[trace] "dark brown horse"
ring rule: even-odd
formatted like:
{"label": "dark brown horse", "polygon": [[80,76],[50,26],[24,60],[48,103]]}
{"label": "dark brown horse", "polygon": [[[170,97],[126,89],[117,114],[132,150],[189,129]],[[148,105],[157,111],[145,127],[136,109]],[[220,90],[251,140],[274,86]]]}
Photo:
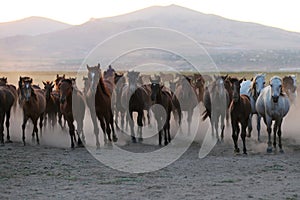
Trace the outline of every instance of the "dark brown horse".
{"label": "dark brown horse", "polygon": [[65,128],[66,120],[65,120],[63,124],[62,121],[62,116],[63,116],[60,110],[60,99],[59,84],[61,81],[65,79],[65,74],[61,75],[61,77],[58,73],[56,76],[55,82],[54,80],[55,86],[55,90],[53,91],[53,95],[55,99],[56,104],[58,108],[58,122],[61,128],[63,129]]}
{"label": "dark brown horse", "polygon": [[33,138],[35,135],[33,134],[36,134],[36,140],[39,145],[39,141],[37,123],[38,119],[40,119],[40,131],[42,131],[42,129],[44,114],[46,107],[46,100],[44,94],[44,92],[40,89],[35,89],[32,84],[32,79],[27,79],[23,80],[21,91],[22,98],[21,105],[23,109],[23,122],[22,127],[23,135],[22,140],[23,138],[23,144],[26,145],[25,140],[25,129],[28,119],[31,119],[33,123],[34,128],[32,134]]}
{"label": "dark brown horse", "polygon": [[3,146],[4,142],[4,121],[6,117],[6,120],[7,138],[6,142],[11,142],[10,137],[9,127],[10,125],[10,119],[11,109],[13,105],[16,105],[16,99],[15,95],[12,91],[10,87],[6,84],[7,83],[7,79],[5,78],[5,84],[1,83],[3,82],[1,80],[0,91],[0,141]]}
{"label": "dark brown horse", "polygon": [[196,89],[198,100],[198,102],[203,102],[204,91],[205,85],[205,81],[201,74],[199,73],[195,74],[194,74],[193,80],[194,82],[194,86]]}
{"label": "dark brown horse", "polygon": [[231,121],[232,129],[232,137],[234,144],[235,152],[239,152],[238,143],[237,143],[240,130],[239,126],[239,122],[241,125],[241,136],[243,143],[243,154],[247,154],[246,144],[245,140],[246,136],[246,130],[248,125],[248,121],[251,113],[251,105],[249,97],[246,95],[240,95],[240,85],[243,80],[243,79],[240,80],[236,78],[231,78],[230,80],[232,84],[232,88],[233,92],[232,96],[233,98],[231,102],[229,110],[230,110]]}
{"label": "dark brown horse", "polygon": [[16,86],[12,84],[8,84],[7,79],[7,77],[2,77],[4,78],[0,78],[0,86],[5,86],[13,93],[15,101],[14,104],[13,109],[14,107],[14,112],[15,110],[17,106],[16,107],[18,96],[18,92]]}
{"label": "dark brown horse", "polygon": [[[81,92],[73,88],[73,83],[71,79],[62,79],[59,84],[60,98],[60,110],[64,118],[67,122],[69,128],[69,132],[71,140],[71,148],[74,148],[74,141],[76,142],[75,130],[74,121],[75,120],[77,124],[77,130],[78,140],[77,142],[78,146],[82,146],[82,141],[85,142],[85,139],[83,131],[83,123],[85,112],[85,105],[83,96]],[[80,137],[81,134],[81,139]]]}
{"label": "dark brown horse", "polygon": [[[172,108],[172,96],[168,91],[164,90],[163,89],[164,86],[160,84],[160,78],[156,80],[151,80],[151,99],[154,104],[156,104],[161,105],[164,109],[166,113],[166,116],[163,115],[162,112],[159,107],[155,107],[152,109],[154,113],[155,119],[156,117],[157,122],[159,137],[159,145],[161,145],[162,139],[162,132],[164,132],[164,144],[167,145],[170,141],[171,143],[170,128],[170,119]],[[164,125],[162,123],[165,121]]]}
{"label": "dark brown horse", "polygon": [[104,135],[104,140],[106,144],[107,142],[106,135],[110,143],[112,141],[111,136],[111,131],[113,135],[113,141],[115,142],[117,141],[117,137],[115,133],[113,121],[113,116],[111,104],[111,97],[110,93],[105,84],[101,73],[100,64],[96,65],[98,66],[90,67],[87,64],[89,84],[90,86],[86,96],[86,101],[89,108],[92,120],[94,127],[94,131],[96,138],[96,145],[98,149],[100,146],[98,135],[99,135],[99,130],[96,118],[97,117],[100,122],[101,127]]}
{"label": "dark brown horse", "polygon": [[[48,118],[49,125],[50,123],[52,128],[53,129],[56,124],[57,120],[56,118],[58,110],[58,108],[55,97],[53,93],[53,91],[54,85],[52,81],[47,81],[45,82],[43,81],[45,93],[46,102],[45,119]],[[46,121],[48,120],[45,120],[45,128],[46,126]]]}

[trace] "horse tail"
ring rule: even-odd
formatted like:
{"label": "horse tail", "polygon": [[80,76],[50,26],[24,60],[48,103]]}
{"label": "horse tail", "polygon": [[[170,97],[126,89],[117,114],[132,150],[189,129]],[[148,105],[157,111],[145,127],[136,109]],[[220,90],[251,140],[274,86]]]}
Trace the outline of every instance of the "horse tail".
{"label": "horse tail", "polygon": [[207,86],[205,89],[203,103],[205,107],[205,111],[202,114],[202,119],[203,121],[206,120],[207,117],[209,117],[210,119],[211,115],[211,101],[210,94]]}

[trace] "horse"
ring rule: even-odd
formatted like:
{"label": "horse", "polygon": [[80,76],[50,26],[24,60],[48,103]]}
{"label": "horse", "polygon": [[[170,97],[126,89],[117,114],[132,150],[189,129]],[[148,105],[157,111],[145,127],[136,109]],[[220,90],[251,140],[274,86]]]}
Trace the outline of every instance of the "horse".
{"label": "horse", "polygon": [[7,77],[4,77],[0,78],[0,86],[5,86],[11,91],[14,96],[14,101],[15,99],[13,107],[14,110],[14,112],[17,106],[18,92],[16,86],[12,84],[8,84],[7,79]]}
{"label": "horse", "polygon": [[[147,112],[148,121],[150,124],[150,117],[149,110],[151,106],[150,94],[150,90],[149,85],[138,86],[137,82],[140,72],[130,71],[127,73],[128,81],[128,85],[125,85],[122,90],[122,95],[121,102],[122,106],[127,112],[126,116],[128,121],[129,121],[131,132],[131,139],[133,143],[136,143],[136,139],[134,129],[133,111],[138,113],[137,119],[138,129],[138,133],[139,135],[138,140],[139,142],[143,141],[142,134],[143,119],[144,115],[144,110],[148,111]],[[128,118],[130,117],[131,119]]]}
{"label": "horse", "polygon": [[272,152],[272,147],[271,136],[272,128],[271,130],[272,121],[275,121],[274,128],[273,126],[274,138],[273,145],[276,150],[276,134],[278,135],[280,152],[284,153],[283,152],[281,138],[282,133],[281,130],[281,126],[284,118],[288,112],[290,107],[290,103],[288,97],[283,93],[282,88],[282,82],[281,78],[277,76],[273,76],[270,80],[269,85],[263,89],[257,99],[256,104],[256,109],[259,115],[262,116],[267,127],[268,137],[268,143],[267,152],[270,153]]}
{"label": "horse", "polygon": [[[53,91],[54,85],[52,81],[48,81],[44,82],[44,81],[42,82],[44,86],[46,102],[45,117],[45,119],[47,115],[49,124],[51,124],[52,128],[53,129],[56,124],[56,118],[58,110],[58,108],[55,97],[53,94]],[[45,128],[46,126],[46,119],[45,121]]]}
{"label": "horse", "polygon": [[232,133],[232,137],[234,144],[235,152],[239,153],[238,143],[237,143],[240,130],[239,126],[239,122],[241,125],[241,138],[243,142],[243,154],[247,154],[246,144],[245,140],[246,136],[246,131],[248,124],[249,117],[251,112],[251,106],[249,97],[246,95],[240,95],[240,84],[243,80],[244,79],[231,78],[230,81],[232,83],[233,97],[232,101],[231,101],[229,109],[231,118]]}
{"label": "horse", "polygon": [[194,85],[196,89],[197,92],[198,102],[203,102],[204,89],[205,85],[205,81],[201,74],[197,74],[195,73],[193,77]]}
{"label": "horse", "polygon": [[[257,114],[256,107],[255,105],[258,97],[259,97],[261,91],[265,86],[265,74],[258,74],[251,80],[247,80],[242,82],[241,85],[240,93],[243,94],[247,95],[250,99],[251,107],[252,112],[251,112],[248,124],[248,137],[251,137],[252,127],[252,118],[253,114]],[[257,138],[259,142],[260,140],[260,132],[261,126],[260,124],[261,118],[258,114],[257,117]]]}
{"label": "horse", "polygon": [[174,75],[170,73],[165,73],[161,72],[160,71],[159,76],[162,81],[163,82],[167,82],[175,80],[174,79]]}
{"label": "horse", "polygon": [[1,80],[0,91],[0,141],[3,146],[4,142],[4,121],[6,117],[6,123],[5,121],[7,133],[7,138],[6,142],[11,144],[9,128],[10,124],[10,120],[11,108],[14,106],[16,106],[16,98],[14,93],[8,85],[6,85],[7,81],[7,78],[5,78],[5,84],[1,83],[3,82]]}
{"label": "horse", "polygon": [[283,82],[282,88],[283,90],[287,95],[291,103],[291,104],[295,103],[295,101],[297,97],[297,91],[296,76],[294,75],[290,75],[288,76],[284,76],[282,80]]}
{"label": "horse", "polygon": [[202,118],[203,122],[208,116],[210,119],[212,130],[212,135],[214,135],[214,131],[216,131],[216,137],[219,142],[218,128],[219,130],[219,118],[221,118],[221,139],[223,140],[224,135],[224,131],[225,125],[224,120],[228,110],[228,106],[229,96],[228,91],[225,89],[224,82],[223,78],[220,76],[214,76],[215,80],[211,83],[210,87],[206,87],[205,90],[204,95],[204,99],[203,103],[204,103],[205,110],[202,114]]}
{"label": "horse", "polygon": [[91,67],[87,65],[88,73],[88,78],[90,87],[86,95],[86,101],[89,108],[92,120],[94,127],[94,133],[96,137],[96,144],[97,148],[100,148],[99,137],[98,139],[99,131],[96,118],[98,118],[101,127],[104,135],[104,142],[107,143],[106,134],[110,143],[112,141],[111,136],[111,131],[113,135],[113,140],[115,143],[118,139],[115,133],[113,122],[113,114],[111,106],[111,97],[110,92],[107,88],[105,84],[101,72],[100,66],[99,62],[97,66]]}
{"label": "horse", "polygon": [[[157,121],[159,137],[159,144],[161,147],[162,137],[162,130],[164,133],[164,144],[166,145],[171,142],[170,129],[170,117],[172,109],[172,98],[171,94],[167,91],[162,89],[164,86],[160,84],[160,79],[154,80],[151,79],[151,99],[153,103],[154,104],[158,104],[162,106],[165,110],[166,114],[165,118],[166,117],[164,125],[162,127],[162,121],[164,121],[164,117],[161,114],[160,108],[158,107],[153,108],[154,115]],[[163,130],[160,129],[163,128]]]}
{"label": "horse", "polygon": [[176,92],[174,92],[179,102],[180,102],[181,110],[187,112],[188,132],[188,134],[190,134],[192,115],[193,117],[193,111],[195,107],[196,107],[198,103],[198,99],[196,95],[196,91],[192,83],[192,80],[188,77],[182,77],[182,78],[175,91]]}
{"label": "horse", "polygon": [[114,108],[114,114],[116,126],[117,124],[118,126],[119,116],[121,120],[121,127],[123,130],[124,126],[124,121],[126,110],[122,105],[121,100],[122,96],[122,92],[125,85],[126,85],[126,81],[124,75],[125,74],[119,74],[115,73],[114,83],[115,85],[115,101],[112,101],[115,103]]}
{"label": "horse", "polygon": [[58,122],[61,128],[63,129],[65,128],[66,120],[65,120],[63,124],[62,122],[62,118],[63,116],[60,110],[60,96],[59,87],[59,83],[66,78],[64,73],[61,77],[59,74],[56,75],[56,79],[54,80],[55,86],[55,90],[53,91],[53,95],[58,108]]}
{"label": "horse", "polygon": [[43,121],[45,111],[46,107],[46,100],[44,94],[44,92],[40,89],[35,89],[32,84],[32,78],[23,80],[23,82],[21,90],[21,94],[23,95],[21,105],[23,110],[23,114],[22,133],[23,133],[22,138],[24,146],[26,145],[25,138],[25,130],[28,119],[30,119],[33,123],[34,128],[33,129],[32,136],[34,139],[35,133],[36,135],[36,141],[39,145],[39,141],[37,124],[38,118],[40,121],[39,125],[40,127],[40,131],[42,131]]}
{"label": "horse", "polygon": [[[83,96],[81,92],[75,89],[74,88],[73,83],[71,79],[63,79],[59,82],[58,89],[59,87],[60,101],[60,111],[64,118],[67,122],[69,128],[69,132],[71,141],[71,148],[75,148],[74,141],[76,142],[75,130],[74,121],[75,120],[77,124],[77,131],[78,139],[77,144],[78,146],[82,146],[85,141],[85,137],[83,131],[83,123],[85,112],[85,105]],[[81,133],[81,137],[80,139],[80,135]]]}

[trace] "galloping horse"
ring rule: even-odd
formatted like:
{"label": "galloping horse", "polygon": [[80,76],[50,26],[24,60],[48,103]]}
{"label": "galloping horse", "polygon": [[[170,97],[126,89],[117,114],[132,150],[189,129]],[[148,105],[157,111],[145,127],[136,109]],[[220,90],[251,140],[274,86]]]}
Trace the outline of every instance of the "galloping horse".
{"label": "galloping horse", "polygon": [[[151,99],[154,104],[158,104],[162,106],[165,110],[166,114],[165,119],[166,117],[165,122],[163,126],[162,125],[162,121],[164,121],[164,117],[161,114],[160,108],[158,107],[153,108],[154,115],[157,121],[159,137],[159,145],[161,145],[162,139],[162,130],[164,133],[164,144],[167,145],[170,141],[171,143],[170,128],[170,117],[172,109],[172,96],[168,91],[164,90],[163,89],[164,86],[160,84],[160,78],[156,80],[151,80]],[[163,130],[160,129],[163,128]]]}
{"label": "galloping horse", "polygon": [[180,101],[181,110],[187,112],[188,132],[188,134],[190,134],[191,126],[191,122],[194,108],[197,106],[198,102],[197,96],[196,95],[196,91],[192,83],[190,78],[186,77],[183,77],[180,82],[180,83],[176,89],[175,91],[175,95],[177,96],[179,103]]}
{"label": "galloping horse", "polygon": [[[71,79],[62,79],[59,83],[58,88],[59,86],[60,98],[60,110],[61,112],[68,124],[70,137],[71,139],[71,148],[74,148],[74,140],[76,143],[75,131],[74,120],[76,121],[77,125],[77,130],[78,140],[77,142],[78,146],[82,146],[82,141],[85,142],[85,139],[83,131],[83,123],[85,112],[85,105],[82,93],[79,91],[73,88],[73,84]],[[80,140],[80,134],[82,135]]]}
{"label": "galloping horse", "polygon": [[270,80],[270,85],[264,88],[261,92],[256,102],[256,109],[259,115],[262,116],[267,127],[268,137],[268,146],[267,151],[268,153],[272,152],[271,131],[272,133],[271,127],[273,119],[275,122],[273,130],[274,134],[274,138],[273,145],[276,149],[276,134],[278,135],[280,152],[283,152],[281,140],[281,127],[284,116],[285,117],[289,110],[290,105],[288,97],[282,93],[282,82],[281,78],[277,76],[273,76]]}
{"label": "galloping horse", "polygon": [[[243,94],[247,95],[250,99],[251,107],[252,112],[251,112],[248,124],[248,136],[251,137],[252,127],[252,118],[253,114],[257,114],[256,107],[255,105],[258,97],[259,97],[261,91],[265,86],[265,74],[257,74],[253,79],[252,81],[248,80],[242,82],[241,85],[240,93]],[[258,141],[260,141],[260,131],[261,127],[260,124],[261,118],[258,114],[257,117],[257,125]]]}
{"label": "galloping horse", "polygon": [[[56,118],[58,110],[58,108],[55,97],[53,94],[53,91],[54,85],[52,81],[47,81],[45,82],[43,81],[45,91],[46,105],[45,115],[46,117],[47,115],[49,124],[51,124],[52,128],[53,129],[56,123]],[[46,126],[46,119],[45,121],[45,128]]]}
{"label": "galloping horse", "polygon": [[29,79],[25,79],[22,84],[21,93],[23,95],[21,103],[21,105],[23,109],[23,122],[22,127],[23,135],[22,137],[24,146],[26,145],[25,140],[25,129],[28,119],[32,120],[34,126],[32,134],[32,137],[34,137],[34,132],[36,135],[36,140],[39,145],[39,141],[37,123],[38,119],[40,119],[40,131],[42,131],[43,122],[44,114],[46,107],[46,100],[44,94],[44,92],[40,89],[35,89],[32,85],[32,80],[31,78]]}
{"label": "galloping horse", "polygon": [[219,130],[219,118],[221,118],[221,139],[223,140],[224,135],[224,131],[225,125],[224,120],[227,113],[228,107],[229,95],[226,89],[225,90],[224,82],[223,78],[220,76],[215,76],[215,81],[211,82],[210,88],[206,87],[204,95],[204,101],[205,111],[201,114],[203,115],[202,120],[204,121],[209,116],[212,128],[212,135],[214,135],[214,131],[216,131],[216,137],[219,141],[218,128]]}
{"label": "galloping horse", "polygon": [[98,66],[90,67],[87,64],[88,74],[88,78],[90,87],[86,95],[86,101],[89,108],[92,120],[94,127],[94,133],[96,137],[96,145],[98,149],[100,146],[98,135],[99,135],[99,130],[97,122],[97,117],[100,122],[101,127],[104,135],[104,142],[107,143],[106,134],[109,141],[112,142],[111,135],[111,131],[113,135],[113,141],[116,142],[118,138],[115,133],[113,122],[113,115],[111,105],[111,98],[110,93],[105,84],[101,73],[100,64],[96,65]]}
{"label": "galloping horse", "polygon": [[64,129],[65,127],[66,120],[65,120],[63,125],[62,123],[62,114],[60,110],[60,99],[59,84],[61,81],[65,79],[65,75],[64,73],[61,77],[58,73],[54,82],[55,84],[55,90],[53,91],[53,95],[55,99],[56,104],[58,108],[58,122],[61,128]]}
{"label": "galloping horse", "polygon": [[291,103],[291,104],[296,102],[295,101],[297,97],[297,89],[296,76],[294,75],[290,75],[288,76],[284,76],[282,80],[283,80],[283,86],[282,84],[283,89],[282,87],[283,90],[287,95]]}
{"label": "galloping horse", "polygon": [[6,82],[1,82],[3,81],[1,78],[0,85],[0,141],[3,146],[4,142],[4,120],[6,116],[6,124],[7,134],[7,138],[6,142],[12,142],[10,139],[10,131],[9,133],[10,119],[11,109],[13,105],[16,106],[16,101],[17,97],[15,97],[15,93],[12,91],[16,91],[15,88],[13,89],[7,85],[7,78],[5,78],[5,81]]}
{"label": "galloping horse", "polygon": [[197,91],[198,102],[203,102],[203,98],[204,92],[205,81],[201,74],[194,74],[194,75],[193,79],[195,84],[195,89],[196,87]]}
{"label": "galloping horse", "polygon": [[239,80],[236,78],[231,78],[230,80],[232,84],[233,95],[233,98],[230,104],[229,110],[230,110],[231,121],[232,129],[232,138],[234,143],[235,151],[235,152],[239,152],[238,143],[237,143],[240,130],[239,125],[240,122],[241,124],[241,136],[243,143],[243,154],[247,154],[246,144],[245,140],[246,136],[246,131],[250,114],[251,112],[251,106],[249,97],[246,95],[240,95],[240,84],[243,80],[244,79]]}

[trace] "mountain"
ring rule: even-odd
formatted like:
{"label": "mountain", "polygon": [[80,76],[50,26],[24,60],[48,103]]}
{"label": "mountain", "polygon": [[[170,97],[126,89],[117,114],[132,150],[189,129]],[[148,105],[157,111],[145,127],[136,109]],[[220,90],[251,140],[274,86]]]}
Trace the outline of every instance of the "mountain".
{"label": "mountain", "polygon": [[[300,33],[286,31],[281,29],[265,26],[258,24],[231,20],[215,15],[205,14],[189,9],[175,5],[168,6],[154,6],[123,15],[112,17],[97,19],[93,19],[83,24],[62,29],[54,32],[50,32],[33,36],[26,36],[17,31],[14,37],[8,37],[0,39],[0,69],[4,69],[6,66],[29,67],[36,69],[70,69],[77,68],[94,47],[108,38],[119,33],[130,30],[145,27],[160,27],[164,29],[171,29],[177,31],[188,38],[192,38],[205,48],[216,64],[225,70],[240,70],[241,65],[248,70],[258,69],[262,66],[269,68],[296,67],[300,66]],[[180,51],[185,51],[191,56],[198,56],[199,52],[190,48],[188,42],[174,37],[170,35],[162,33],[163,34],[153,34],[145,40],[150,44],[160,41],[172,49]],[[105,60],[107,55],[113,55],[116,50],[120,50],[127,45],[132,45],[123,40],[123,43],[114,43],[109,47],[104,47],[103,54],[98,55],[98,60]],[[134,54],[123,62],[126,62],[136,57],[145,62],[144,56],[151,54],[147,53]],[[149,62],[154,62],[158,55],[152,55],[147,58]],[[137,41],[141,42],[142,36],[138,34],[133,36]],[[164,53],[161,57],[165,59],[173,57]]]}
{"label": "mountain", "polygon": [[64,29],[71,27],[71,25],[53,20],[41,17],[29,17],[27,18],[11,22],[0,23],[0,38],[2,38],[19,35],[28,35],[33,36],[37,35],[56,31]]}

